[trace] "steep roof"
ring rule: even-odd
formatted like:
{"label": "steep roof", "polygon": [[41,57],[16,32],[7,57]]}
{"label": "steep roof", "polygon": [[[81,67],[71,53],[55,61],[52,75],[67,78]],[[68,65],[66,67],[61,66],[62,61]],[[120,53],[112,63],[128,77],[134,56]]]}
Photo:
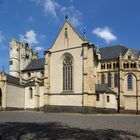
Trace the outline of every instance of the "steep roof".
{"label": "steep roof", "polygon": [[[50,49],[51,52],[60,50],[65,49],[67,49],[68,46],[71,48],[74,47],[82,46],[81,45],[84,41],[83,37],[82,37],[78,31],[77,32],[76,27],[75,29],[67,19],[62,26],[52,45]],[[63,40],[63,39],[67,38],[64,36],[67,35],[68,37],[68,44]]]}
{"label": "steep roof", "polygon": [[41,59],[37,59],[31,60],[31,61],[23,71],[22,69],[22,72],[35,70],[39,70],[44,69],[45,59],[46,58],[39,58]]}
{"label": "steep roof", "polygon": [[6,73],[7,78],[7,82],[15,84],[20,85],[20,79],[11,75],[7,74]]}
{"label": "steep roof", "polygon": [[68,21],[66,21],[74,31],[79,37],[80,38],[82,39],[80,40],[84,40],[82,36],[78,31],[78,29],[77,31],[75,27],[74,29],[74,26]]}
{"label": "steep roof", "polygon": [[121,54],[124,55],[127,51],[129,49],[124,46],[120,45],[115,45],[117,46],[112,46],[101,48],[99,49],[101,54],[101,60],[102,60],[106,59],[104,60],[109,59],[114,59],[119,58],[117,57]]}
{"label": "steep roof", "polygon": [[95,86],[96,92],[102,93],[103,92],[110,93],[114,93],[115,95],[115,92],[109,88],[107,84],[96,84]]}
{"label": "steep roof", "polygon": [[[35,81],[30,81],[26,83],[25,86],[26,87],[36,86],[35,85]],[[38,85],[40,86],[44,86],[44,82],[43,82]]]}
{"label": "steep roof", "polygon": [[140,54],[140,51],[139,51],[132,49],[131,50],[136,58],[139,58]]}

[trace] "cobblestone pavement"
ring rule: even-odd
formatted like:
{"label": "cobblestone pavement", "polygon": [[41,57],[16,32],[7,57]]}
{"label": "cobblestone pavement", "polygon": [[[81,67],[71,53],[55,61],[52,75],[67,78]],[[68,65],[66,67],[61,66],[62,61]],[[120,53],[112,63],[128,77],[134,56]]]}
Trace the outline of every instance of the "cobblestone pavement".
{"label": "cobblestone pavement", "polygon": [[93,114],[59,113],[51,113],[33,112],[17,111],[19,112],[11,111],[13,112],[8,111],[6,112],[0,112],[0,139],[7,140],[13,140],[17,139],[26,140],[30,139],[47,140],[77,140],[75,139],[84,140],[95,140],[140,140],[140,116],[138,115],[110,115]]}

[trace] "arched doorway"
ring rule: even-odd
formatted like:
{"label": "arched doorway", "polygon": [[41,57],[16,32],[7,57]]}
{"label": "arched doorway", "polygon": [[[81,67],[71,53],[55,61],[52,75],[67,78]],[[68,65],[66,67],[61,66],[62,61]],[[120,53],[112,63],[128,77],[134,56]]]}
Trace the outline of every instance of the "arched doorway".
{"label": "arched doorway", "polygon": [[2,91],[0,87],[0,111],[2,107]]}

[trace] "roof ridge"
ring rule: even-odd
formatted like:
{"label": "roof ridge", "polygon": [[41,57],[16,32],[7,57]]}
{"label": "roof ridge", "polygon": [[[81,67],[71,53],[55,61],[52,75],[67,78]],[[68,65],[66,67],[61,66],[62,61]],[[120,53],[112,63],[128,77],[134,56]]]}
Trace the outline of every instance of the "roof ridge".
{"label": "roof ridge", "polygon": [[99,48],[100,49],[108,48],[117,47],[122,47],[128,49],[129,49],[129,48],[123,45],[113,45],[111,46],[107,46]]}
{"label": "roof ridge", "polygon": [[4,74],[7,76],[9,76],[17,79],[21,79],[19,78],[14,76],[7,73]]}

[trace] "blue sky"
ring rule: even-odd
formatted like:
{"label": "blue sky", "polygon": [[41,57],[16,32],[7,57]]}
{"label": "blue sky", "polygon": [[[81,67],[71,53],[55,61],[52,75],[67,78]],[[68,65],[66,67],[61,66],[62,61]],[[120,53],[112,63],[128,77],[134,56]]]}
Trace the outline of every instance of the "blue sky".
{"label": "blue sky", "polygon": [[140,50],[140,34],[139,36],[140,28],[140,0],[0,0],[0,71],[4,65],[6,71],[8,72],[9,68],[9,43],[10,39],[14,39],[25,42],[27,41],[35,50],[39,51],[40,56],[43,57],[43,51],[50,47],[57,35],[60,29],[64,22],[64,18],[66,14],[67,14],[71,23],[82,35],[85,29],[88,38],[91,42],[100,47],[103,47],[112,45],[116,45],[120,44],[130,48]]}

